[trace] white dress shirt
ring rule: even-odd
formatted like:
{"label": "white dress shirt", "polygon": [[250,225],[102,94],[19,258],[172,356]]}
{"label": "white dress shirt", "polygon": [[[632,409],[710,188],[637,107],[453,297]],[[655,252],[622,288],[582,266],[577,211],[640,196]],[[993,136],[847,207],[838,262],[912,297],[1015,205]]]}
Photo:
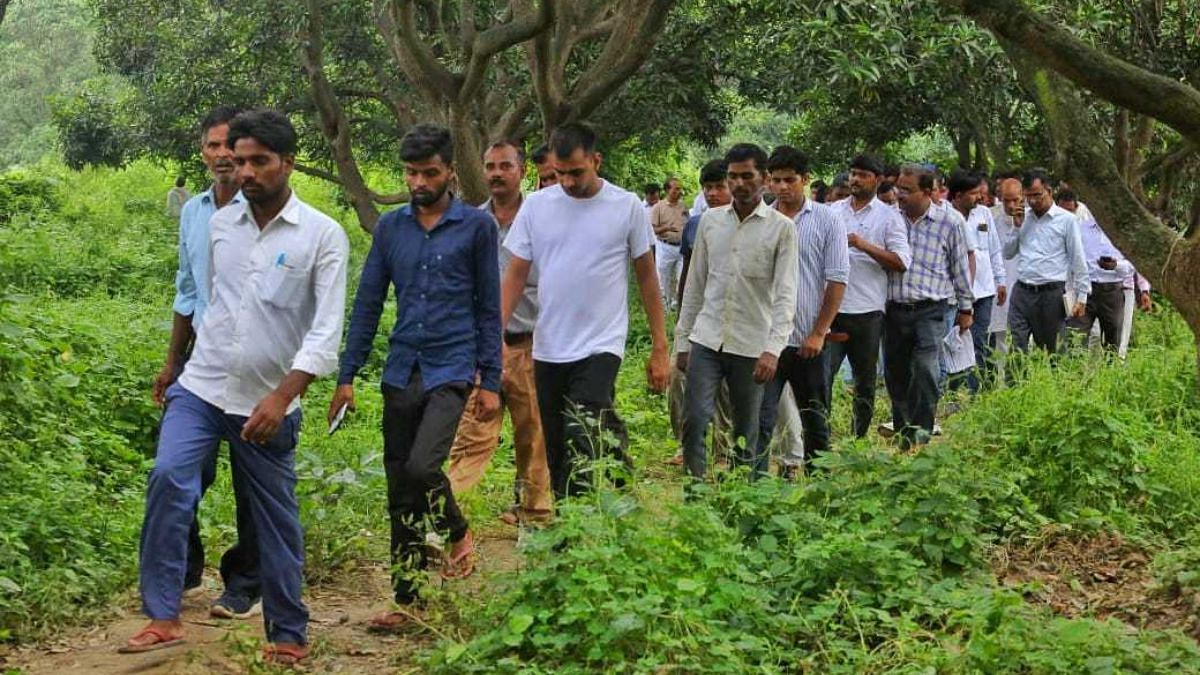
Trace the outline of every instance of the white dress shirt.
{"label": "white dress shirt", "polygon": [[973,284],[973,293],[976,300],[996,295],[998,287],[1006,285],[1007,276],[1002,251],[1002,244],[993,219],[991,210],[980,203],[969,213],[966,220],[967,228],[975,233],[977,238],[976,261],[976,274]]}
{"label": "white dress shirt", "polygon": [[[294,193],[279,214],[260,230],[254,220],[248,203],[231,204],[217,211],[211,219],[211,301],[197,335],[195,349],[178,382],[190,392],[228,414],[246,416],[294,369],[320,377],[335,371],[343,324],[349,244],[346,234],[337,222],[299,200]],[[299,407],[298,399],[289,403],[289,413]]]}
{"label": "white dress shirt", "polygon": [[793,329],[799,267],[797,263],[797,244],[794,226],[790,220],[761,201],[747,219],[741,220],[731,205],[710,209],[704,213],[699,224],[676,331],[675,353],[689,352],[691,341],[717,351],[722,350],[738,356],[757,358],[764,352],[778,356],[784,348]]}
{"label": "white dress shirt", "polygon": [[1090,279],[1083,250],[1079,225],[1074,214],[1056,205],[1052,205],[1043,215],[1039,216],[1030,208],[1026,208],[1022,226],[1014,230],[1003,242],[1005,258],[1018,258],[1018,281],[1034,285],[1041,285],[1054,282],[1066,282],[1067,291],[1075,291],[1076,302],[1084,304],[1091,291]]}
{"label": "white dress shirt", "polygon": [[[896,254],[907,268],[913,261],[905,224],[899,211],[875,197],[862,210],[854,211],[852,197],[831,205],[835,212],[840,215],[848,231],[855,233],[870,243]],[[866,253],[855,248],[849,248],[849,275],[840,313],[845,314],[862,314],[884,310],[886,305],[888,273],[876,260]]]}

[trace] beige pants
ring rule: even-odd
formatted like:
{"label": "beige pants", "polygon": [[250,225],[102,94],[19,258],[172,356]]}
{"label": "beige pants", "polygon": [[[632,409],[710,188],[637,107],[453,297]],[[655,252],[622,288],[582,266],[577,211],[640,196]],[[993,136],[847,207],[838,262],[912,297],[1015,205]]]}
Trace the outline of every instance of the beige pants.
{"label": "beige pants", "polygon": [[[551,512],[550,480],[535,386],[531,341],[509,346],[503,367],[502,400],[511,417],[514,434],[515,458],[520,506],[525,515],[544,516]],[[467,401],[450,454],[449,476],[452,491],[457,495],[470,490],[479,483],[498,445],[503,421],[503,410],[489,422],[481,422],[475,416],[475,392]]]}

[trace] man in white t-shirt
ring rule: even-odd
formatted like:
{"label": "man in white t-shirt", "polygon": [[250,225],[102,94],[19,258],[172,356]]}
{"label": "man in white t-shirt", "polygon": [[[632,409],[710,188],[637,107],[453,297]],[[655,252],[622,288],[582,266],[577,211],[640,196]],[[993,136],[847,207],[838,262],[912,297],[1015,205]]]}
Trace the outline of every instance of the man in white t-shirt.
{"label": "man in white t-shirt", "polygon": [[594,132],[585,125],[572,123],[556,128],[550,143],[559,184],[527,196],[503,245],[513,255],[502,282],[502,322],[506,324],[523,292],[531,267],[538,269],[539,315],[533,345],[536,390],[542,421],[552,485],[557,499],[589,490],[591,471],[588,462],[608,455],[627,465],[624,428],[614,409],[615,382],[624,353],[628,327],[628,268],[631,259],[654,343],[646,371],[652,391],[665,391],[670,368],[663,310],[644,207],[637,196],[598,177],[601,159]]}

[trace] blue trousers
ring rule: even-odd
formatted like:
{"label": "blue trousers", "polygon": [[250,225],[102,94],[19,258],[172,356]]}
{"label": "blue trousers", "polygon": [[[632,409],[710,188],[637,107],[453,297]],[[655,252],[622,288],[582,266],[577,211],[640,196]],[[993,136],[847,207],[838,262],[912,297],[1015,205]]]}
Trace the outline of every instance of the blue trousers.
{"label": "blue trousers", "polygon": [[186,565],[188,532],[202,492],[201,474],[216,453],[221,439],[229,442],[234,487],[245,495],[258,536],[261,588],[268,641],[305,644],[308,611],[301,599],[304,544],[295,489],[294,452],[302,419],[299,410],[287,415],[273,439],[265,444],[245,442],[239,437],[246,417],[227,414],[175,383],[168,390],[156,460],[148,482],[146,511],[141,536],[140,559],[140,584],[143,612],[152,619],[167,620],[179,618]]}

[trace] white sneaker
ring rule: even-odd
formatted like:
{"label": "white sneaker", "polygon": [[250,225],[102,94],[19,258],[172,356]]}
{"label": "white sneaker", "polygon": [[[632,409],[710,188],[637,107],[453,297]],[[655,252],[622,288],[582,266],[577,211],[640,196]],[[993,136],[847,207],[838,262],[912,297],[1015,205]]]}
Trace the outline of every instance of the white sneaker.
{"label": "white sneaker", "polygon": [[895,435],[894,422],[884,422],[877,426],[877,433],[885,438],[890,438]]}

